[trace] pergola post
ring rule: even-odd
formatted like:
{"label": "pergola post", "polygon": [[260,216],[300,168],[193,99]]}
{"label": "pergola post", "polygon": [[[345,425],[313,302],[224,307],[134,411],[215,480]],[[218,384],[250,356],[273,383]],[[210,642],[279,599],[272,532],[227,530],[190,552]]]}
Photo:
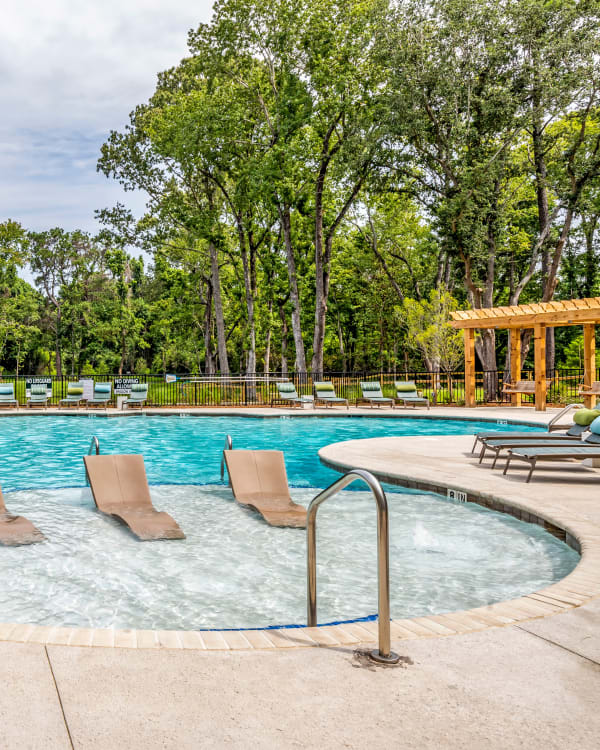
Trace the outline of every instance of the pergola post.
{"label": "pergola post", "polygon": [[547,389],[546,376],[546,325],[537,323],[534,326],[534,351],[535,373],[535,407],[536,411],[546,411],[546,393]]}
{"label": "pergola post", "polygon": [[[595,324],[583,324],[584,340],[584,385],[586,389],[590,388],[595,379],[596,366],[595,361]],[[586,395],[584,398],[584,405],[589,408],[593,408],[596,403],[596,395]]]}
{"label": "pergola post", "polygon": [[[510,337],[510,371],[511,383],[516,384],[521,378],[521,330],[516,328],[509,329]],[[511,406],[521,406],[521,393],[513,393],[511,396]]]}
{"label": "pergola post", "polygon": [[475,330],[471,328],[464,328],[464,335],[465,371],[465,407],[476,407],[475,379]]}

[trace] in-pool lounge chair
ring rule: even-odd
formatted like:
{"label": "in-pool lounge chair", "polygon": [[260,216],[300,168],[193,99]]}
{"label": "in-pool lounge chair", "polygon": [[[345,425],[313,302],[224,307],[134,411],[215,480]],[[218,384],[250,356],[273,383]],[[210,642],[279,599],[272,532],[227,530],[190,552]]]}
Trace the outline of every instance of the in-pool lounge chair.
{"label": "in-pool lounge chair", "polygon": [[185,535],[174,519],[168,513],[156,511],[152,503],[142,455],[90,455],[84,457],[85,469],[95,504],[99,511],[117,518],[127,525],[133,534],[141,540],[184,539]]}
{"label": "in-pool lounge chair", "polygon": [[83,399],[83,394],[84,390],[83,385],[79,382],[70,382],[67,387],[67,398],[59,400],[59,408],[73,406],[79,407],[80,404]]}
{"label": "in-pool lounge chair", "polygon": [[133,408],[138,407],[141,409],[144,405],[148,395],[148,383],[131,384],[131,393],[123,403],[123,408]]}
{"label": "in-pool lounge chair", "polygon": [[93,397],[86,401],[86,409],[90,406],[95,406],[108,408],[112,394],[112,382],[100,382],[94,384]]}
{"label": "in-pool lounge chair", "polygon": [[[558,431],[567,431],[573,427],[573,423],[564,424],[560,421],[566,414],[573,410],[583,409],[584,405],[575,403],[567,405],[550,420],[545,426],[547,432],[542,434],[546,434]],[[493,431],[483,431],[476,434],[472,450],[472,454],[476,452],[477,444],[488,438],[503,438],[507,439],[520,438],[529,438],[534,434],[533,431],[525,432],[520,431],[506,432],[500,432],[498,429]]]}
{"label": "in-pool lounge chair", "polygon": [[303,404],[303,400],[297,393],[295,386],[292,382],[285,382],[281,383],[276,383],[278,393],[277,397],[272,398],[271,403],[271,407],[275,404],[280,404],[289,405],[293,407],[297,406],[302,408]]}
{"label": "in-pool lounge chair", "polygon": [[402,402],[404,406],[411,405],[415,407],[418,404],[426,405],[427,409],[430,410],[430,403],[428,398],[423,396],[422,392],[418,392],[414,381],[395,381],[396,395],[396,402]]}
{"label": "in-pool lounge chair", "polygon": [[575,442],[571,444],[551,445],[540,447],[515,447],[509,449],[507,460],[503,473],[506,474],[513,458],[529,463],[530,469],[525,482],[529,482],[538,461],[563,461],[573,459],[578,460],[591,459],[600,459],[600,418],[597,418],[590,426],[590,435],[583,441]]}
{"label": "in-pool lounge chair", "polygon": [[356,399],[356,403],[357,407],[361,403],[369,403],[373,408],[373,405],[381,406],[384,405],[389,405],[393,410],[394,406],[394,399],[383,396],[380,383],[377,381],[368,381],[366,382],[360,382],[362,396]]}
{"label": "in-pool lounge chair", "polygon": [[1,489],[0,490],[0,544],[7,546],[15,546],[31,544],[43,541],[45,537],[30,521],[23,517],[9,514],[5,505]]}
{"label": "in-pool lounge chair", "polygon": [[27,401],[27,407],[38,407],[42,406],[47,409],[48,395],[47,385],[43,384],[32,384],[30,388],[30,396]]}
{"label": "in-pool lounge chair", "polygon": [[255,510],[263,516],[264,520],[272,526],[305,528],[307,512],[304,507],[294,502],[290,496],[283,453],[275,450],[245,450],[237,449],[223,451],[232,490],[236,501]]}
{"label": "in-pool lounge chair", "polygon": [[18,409],[19,405],[14,395],[14,383],[0,383],[0,407],[13,407]]}
{"label": "in-pool lounge chair", "polygon": [[314,393],[314,402],[315,406],[321,404],[327,406],[331,406],[335,404],[345,404],[348,410],[349,408],[349,400],[341,397],[337,397],[333,383],[321,381],[313,383]]}

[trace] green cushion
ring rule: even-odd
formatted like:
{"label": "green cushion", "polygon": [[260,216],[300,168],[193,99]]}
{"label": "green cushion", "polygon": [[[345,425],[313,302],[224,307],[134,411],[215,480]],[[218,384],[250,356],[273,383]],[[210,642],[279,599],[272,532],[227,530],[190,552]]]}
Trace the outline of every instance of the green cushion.
{"label": "green cushion", "polygon": [[316,391],[330,392],[334,392],[335,390],[333,384],[329,382],[318,382],[314,384]]}
{"label": "green cushion", "polygon": [[416,392],[416,387],[414,382],[396,382],[396,388],[397,392],[402,393],[409,393]]}
{"label": "green cushion", "polygon": [[370,382],[361,382],[361,387],[363,391],[375,391],[379,392],[381,389],[380,383],[375,381]]}
{"label": "green cushion", "polygon": [[281,383],[277,385],[278,389],[281,393],[294,393],[296,390],[295,385],[292,383]]}
{"label": "green cushion", "polygon": [[76,385],[69,385],[67,389],[68,396],[69,395],[77,396],[82,395],[84,390],[82,386]]}
{"label": "green cushion", "polygon": [[95,385],[94,390],[95,393],[104,394],[110,394],[111,392],[111,384],[109,383],[99,383]]}
{"label": "green cushion", "polygon": [[46,385],[42,384],[35,384],[37,385],[32,385],[30,391],[32,395],[45,395],[47,394],[47,390]]}
{"label": "green cushion", "polygon": [[581,426],[588,426],[600,415],[600,411],[593,409],[583,408],[576,410],[573,417],[573,421],[577,424]]}
{"label": "green cushion", "polygon": [[5,385],[0,385],[0,395],[11,395],[11,397],[14,393],[13,385],[11,384],[3,384]]}
{"label": "green cushion", "polygon": [[149,386],[145,383],[141,383],[143,384],[132,384],[131,387],[131,392],[146,392],[148,387]]}

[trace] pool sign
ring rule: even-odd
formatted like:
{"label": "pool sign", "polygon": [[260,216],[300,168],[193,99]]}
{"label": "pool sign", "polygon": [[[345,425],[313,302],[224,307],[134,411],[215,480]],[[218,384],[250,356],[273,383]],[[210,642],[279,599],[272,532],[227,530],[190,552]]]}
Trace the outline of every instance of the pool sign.
{"label": "pool sign", "polygon": [[26,378],[25,382],[26,394],[29,398],[31,394],[31,385],[45,385],[47,391],[50,396],[52,392],[52,378],[49,376],[41,376],[39,377],[32,377]]}
{"label": "pool sign", "polygon": [[448,499],[454,500],[458,502],[465,503],[467,502],[467,493],[457,490],[451,489],[447,489],[447,495]]}
{"label": "pool sign", "polygon": [[130,395],[131,391],[131,386],[134,384],[139,384],[139,377],[121,377],[114,379],[114,393],[118,395]]}

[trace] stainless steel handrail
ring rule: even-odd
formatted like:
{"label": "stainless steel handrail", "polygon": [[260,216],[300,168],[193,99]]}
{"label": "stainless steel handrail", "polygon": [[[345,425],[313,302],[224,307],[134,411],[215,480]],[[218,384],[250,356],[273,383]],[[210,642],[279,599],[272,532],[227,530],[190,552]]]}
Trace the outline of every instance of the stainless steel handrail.
{"label": "stainless steel handrail", "polygon": [[233,447],[231,435],[227,434],[225,441],[225,444],[222,455],[221,464],[221,480],[224,480],[225,465],[224,450],[232,450]]}
{"label": "stainless steel handrail", "polygon": [[552,427],[566,414],[573,409],[577,409],[584,408],[584,405],[580,403],[573,403],[567,405],[562,409],[549,421],[547,429],[549,433],[552,431]]}
{"label": "stainless steel handrail", "polygon": [[377,478],[368,471],[354,468],[324,490],[311,501],[307,513],[307,577],[308,627],[314,627],[317,623],[316,534],[316,518],[317,510],[324,501],[333,496],[353,482],[360,479],[368,485],[374,496],[377,506],[377,546],[378,568],[378,625],[379,649],[371,652],[371,658],[382,663],[397,663],[400,657],[391,651],[390,640],[389,575],[389,542],[388,509],[386,496]]}
{"label": "stainless steel handrail", "polygon": [[88,455],[92,455],[95,451],[96,456],[100,454],[100,450],[98,438],[95,436],[93,436],[90,445],[88,452]]}

